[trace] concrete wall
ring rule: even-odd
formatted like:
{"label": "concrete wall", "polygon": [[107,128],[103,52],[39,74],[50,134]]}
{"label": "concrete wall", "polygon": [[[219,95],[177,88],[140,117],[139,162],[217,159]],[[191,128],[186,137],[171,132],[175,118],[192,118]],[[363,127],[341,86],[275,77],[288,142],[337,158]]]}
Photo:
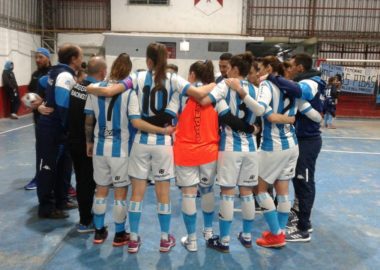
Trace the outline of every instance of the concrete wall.
{"label": "concrete wall", "polygon": [[[158,5],[132,5],[128,4],[128,0],[111,0],[111,30],[123,32],[151,32],[174,33],[196,33],[219,34],[241,34],[242,22],[243,0],[223,0],[223,7],[215,0],[208,1],[202,0],[194,7],[194,0],[171,0],[169,5],[160,6]],[[216,8],[212,14],[210,9]]]}

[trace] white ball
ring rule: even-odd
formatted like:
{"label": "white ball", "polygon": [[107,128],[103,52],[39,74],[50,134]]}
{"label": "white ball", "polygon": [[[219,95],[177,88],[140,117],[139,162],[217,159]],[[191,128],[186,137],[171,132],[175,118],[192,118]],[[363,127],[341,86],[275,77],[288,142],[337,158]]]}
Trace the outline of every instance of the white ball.
{"label": "white ball", "polygon": [[34,93],[28,93],[26,94],[22,97],[22,101],[25,106],[29,108],[31,108],[31,103],[36,100],[37,100],[38,95]]}

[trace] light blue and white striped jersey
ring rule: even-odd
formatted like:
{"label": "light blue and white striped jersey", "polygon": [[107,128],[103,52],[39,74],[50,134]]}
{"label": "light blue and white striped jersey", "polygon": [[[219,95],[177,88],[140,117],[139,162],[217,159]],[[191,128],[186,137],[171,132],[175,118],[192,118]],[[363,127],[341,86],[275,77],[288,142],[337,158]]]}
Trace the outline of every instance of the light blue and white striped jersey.
{"label": "light blue and white striped jersey", "polygon": [[[128,118],[128,114],[129,110],[133,110],[133,105],[129,100],[133,90],[127,89],[126,91],[111,98],[102,97],[89,94],[86,101],[85,110],[85,114],[94,114],[96,121],[94,132],[94,155],[98,156],[117,157],[129,157],[129,142],[132,128]],[[107,82],[102,82],[94,85],[107,86]]]}
{"label": "light blue and white striped jersey", "polygon": [[[263,117],[263,131],[262,136],[261,149],[265,151],[276,151],[285,150],[294,147],[297,143],[294,126],[289,124],[274,124],[268,121],[267,117],[271,114],[274,113],[282,114],[284,109],[289,105],[290,101],[288,98],[284,98],[283,94],[278,87],[267,80],[265,80],[260,83],[259,90],[258,103],[262,105],[267,109]],[[294,116],[296,112],[297,103],[295,101],[289,109],[289,113],[287,114]]]}
{"label": "light blue and white striped jersey", "polygon": [[[131,103],[137,102],[138,107],[134,106],[135,110],[134,111],[130,110],[130,115],[134,118],[143,116],[148,117],[153,116],[165,111],[169,105],[172,96],[177,92],[177,96],[185,92],[190,87],[190,83],[181,77],[175,74],[167,73],[167,78],[163,84],[163,88],[159,90],[155,89],[154,76],[151,71],[142,71],[144,72],[139,72],[131,76],[133,80],[133,84],[136,91],[137,99],[134,96],[131,100]],[[135,143],[152,145],[172,145],[172,139],[170,135],[157,134],[138,131],[134,140]],[[173,111],[171,109],[167,112]]]}
{"label": "light blue and white striped jersey", "polygon": [[[247,107],[243,102],[237,92],[232,90],[228,87],[224,81],[222,81],[210,92],[209,97],[213,102],[217,102],[223,99],[225,100],[230,110],[233,115],[238,117],[247,123],[251,125],[255,122],[256,117],[254,113],[250,110]],[[256,140],[254,135],[250,133],[240,132],[233,131],[229,126],[222,126],[221,139],[220,138],[219,151],[242,152],[253,152],[257,150]],[[252,84],[245,80],[241,80],[241,85],[246,92],[253,98],[256,99],[257,93],[256,89]]]}

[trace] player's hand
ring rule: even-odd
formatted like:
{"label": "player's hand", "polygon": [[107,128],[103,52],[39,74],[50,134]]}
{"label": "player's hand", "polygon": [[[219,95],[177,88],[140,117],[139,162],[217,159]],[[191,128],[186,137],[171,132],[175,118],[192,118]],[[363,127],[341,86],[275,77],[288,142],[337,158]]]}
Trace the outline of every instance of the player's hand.
{"label": "player's hand", "polygon": [[43,100],[39,95],[34,96],[37,98],[31,102],[31,106],[30,106],[33,110],[38,109],[38,107],[42,104]]}
{"label": "player's hand", "polygon": [[48,107],[47,108],[43,102],[42,104],[38,106],[38,112],[43,115],[47,115],[51,114],[54,110],[54,108]]}
{"label": "player's hand", "polygon": [[225,79],[225,82],[231,89],[236,90],[240,89],[241,88],[240,81],[239,79],[235,78],[227,78],[229,79]]}
{"label": "player's hand", "polygon": [[258,125],[254,124],[253,127],[254,125],[255,129],[253,133],[255,135],[259,134],[261,131],[261,127]]}
{"label": "player's hand", "polygon": [[92,157],[93,155],[93,143],[86,143],[86,152],[88,157]]}
{"label": "player's hand", "polygon": [[295,120],[295,116],[287,116],[287,124],[294,124]]}
{"label": "player's hand", "polygon": [[176,128],[175,126],[170,126],[172,125],[165,127],[164,130],[164,135],[170,135],[175,132]]}

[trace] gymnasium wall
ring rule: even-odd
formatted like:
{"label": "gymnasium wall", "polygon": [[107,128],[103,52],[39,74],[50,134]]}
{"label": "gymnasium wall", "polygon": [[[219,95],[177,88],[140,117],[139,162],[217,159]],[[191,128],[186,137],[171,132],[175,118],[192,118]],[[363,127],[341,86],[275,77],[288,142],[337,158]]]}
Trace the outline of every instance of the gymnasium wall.
{"label": "gymnasium wall", "polygon": [[[35,64],[32,56],[34,51],[40,46],[40,36],[12,30],[0,27],[0,69],[2,74],[4,65],[7,60],[10,60],[14,62],[14,73],[19,86],[20,97],[21,96],[26,93],[28,84],[31,78],[31,74],[35,69]],[[7,117],[9,113],[9,105],[7,101],[6,95],[2,87],[2,79],[0,82],[0,117]],[[21,106],[18,114],[23,114],[27,111],[25,107]]]}
{"label": "gymnasium wall", "polygon": [[210,10],[202,10],[203,5],[208,1],[202,0],[196,5],[194,0],[175,0],[169,1],[169,5],[135,5],[131,4],[126,0],[111,0],[111,31],[120,32],[150,32],[173,33],[195,33],[218,34],[242,34],[243,8],[243,0],[224,0],[222,6],[215,0],[210,3],[216,8],[213,12]]}

